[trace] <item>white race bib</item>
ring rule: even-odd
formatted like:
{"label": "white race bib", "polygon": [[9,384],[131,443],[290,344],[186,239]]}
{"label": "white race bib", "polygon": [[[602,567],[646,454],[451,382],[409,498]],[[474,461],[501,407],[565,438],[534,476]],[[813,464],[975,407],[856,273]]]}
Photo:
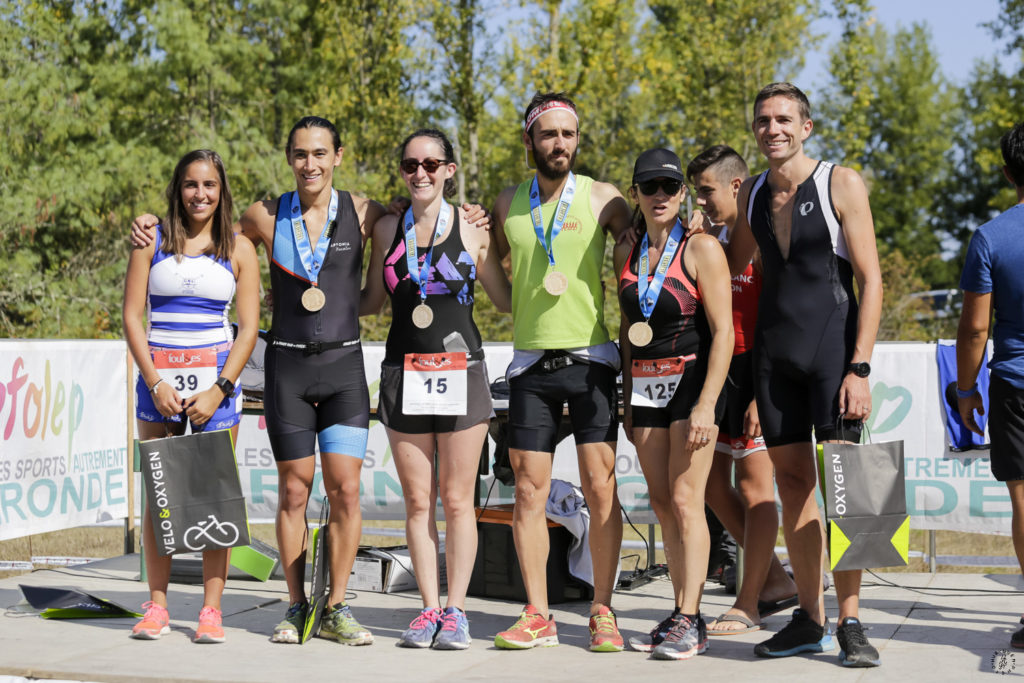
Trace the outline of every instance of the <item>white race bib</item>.
{"label": "white race bib", "polygon": [[467,358],[464,352],[430,354],[406,354],[404,360],[402,412],[407,415],[467,415]]}
{"label": "white race bib", "polygon": [[203,349],[164,349],[153,352],[153,359],[155,368],[162,379],[173,387],[182,398],[188,398],[212,386],[218,378],[217,353],[213,347]]}
{"label": "white race bib", "polygon": [[686,363],[696,359],[696,354],[687,356],[659,359],[633,359],[631,368],[632,384],[631,405],[652,408],[664,408],[675,394],[684,372]]}

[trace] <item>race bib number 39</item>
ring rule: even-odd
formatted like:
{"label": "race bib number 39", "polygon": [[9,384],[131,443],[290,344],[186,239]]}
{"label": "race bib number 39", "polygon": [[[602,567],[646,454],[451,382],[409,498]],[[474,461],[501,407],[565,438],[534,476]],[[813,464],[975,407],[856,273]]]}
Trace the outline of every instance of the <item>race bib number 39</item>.
{"label": "race bib number 39", "polygon": [[465,415],[467,411],[467,361],[465,352],[451,353],[423,354],[406,354],[404,360],[402,412],[408,415]]}
{"label": "race bib number 39", "polygon": [[695,355],[660,359],[633,359],[631,368],[632,384],[631,405],[640,407],[661,408],[666,407],[674,395],[682,378],[686,363],[695,359]]}
{"label": "race bib number 39", "polygon": [[204,349],[164,349],[153,352],[153,359],[155,368],[162,379],[173,387],[182,398],[187,398],[212,386],[218,378],[217,353],[212,347]]}

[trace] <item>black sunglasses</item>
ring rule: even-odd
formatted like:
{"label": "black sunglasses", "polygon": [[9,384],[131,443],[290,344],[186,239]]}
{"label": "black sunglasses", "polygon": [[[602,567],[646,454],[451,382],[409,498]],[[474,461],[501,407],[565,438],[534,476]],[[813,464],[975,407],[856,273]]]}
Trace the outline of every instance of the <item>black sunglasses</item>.
{"label": "black sunglasses", "polygon": [[421,165],[428,174],[434,174],[442,165],[447,163],[446,161],[428,158],[421,161],[407,157],[400,162],[400,167],[403,172],[410,175],[414,174]]}
{"label": "black sunglasses", "polygon": [[659,188],[668,196],[673,196],[679,192],[683,184],[683,181],[667,178],[658,178],[637,183],[637,187],[642,194],[649,196],[656,194]]}

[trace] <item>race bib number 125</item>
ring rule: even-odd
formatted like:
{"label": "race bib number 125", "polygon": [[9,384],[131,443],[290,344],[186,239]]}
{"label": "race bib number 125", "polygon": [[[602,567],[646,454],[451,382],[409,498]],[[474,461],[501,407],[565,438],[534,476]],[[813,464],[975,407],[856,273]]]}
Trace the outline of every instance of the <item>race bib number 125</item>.
{"label": "race bib number 125", "polygon": [[633,359],[631,368],[632,384],[631,405],[640,407],[661,408],[666,406],[674,395],[682,378],[686,362],[694,360],[696,355],[659,359]]}

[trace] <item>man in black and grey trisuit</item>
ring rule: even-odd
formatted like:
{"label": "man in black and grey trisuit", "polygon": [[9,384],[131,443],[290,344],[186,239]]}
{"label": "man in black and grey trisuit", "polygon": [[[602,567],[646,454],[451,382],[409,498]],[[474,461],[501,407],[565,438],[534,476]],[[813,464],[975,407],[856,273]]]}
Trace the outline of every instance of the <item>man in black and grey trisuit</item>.
{"label": "man in black and grey trisuit", "polygon": [[[819,441],[859,441],[862,421],[870,415],[869,362],[876,337],[882,301],[882,286],[867,188],[854,170],[809,158],[802,148],[813,127],[807,96],[791,83],[774,83],[763,88],[754,101],[753,134],[770,170],[746,180],[738,193],[739,216],[727,251],[732,274],[741,273],[759,247],[765,269],[754,345],[756,396],[763,435],[774,467],[783,510],[783,527],[801,603],[790,623],[770,639],[754,647],[756,655],[772,658],[834,648],[824,611],[822,577],[823,529],[815,498],[817,482],[812,435]],[[868,642],[858,619],[860,570],[834,572],[839,608],[839,660],[845,666],[878,666],[879,652]],[[859,307],[854,295],[854,278],[861,295]]]}

